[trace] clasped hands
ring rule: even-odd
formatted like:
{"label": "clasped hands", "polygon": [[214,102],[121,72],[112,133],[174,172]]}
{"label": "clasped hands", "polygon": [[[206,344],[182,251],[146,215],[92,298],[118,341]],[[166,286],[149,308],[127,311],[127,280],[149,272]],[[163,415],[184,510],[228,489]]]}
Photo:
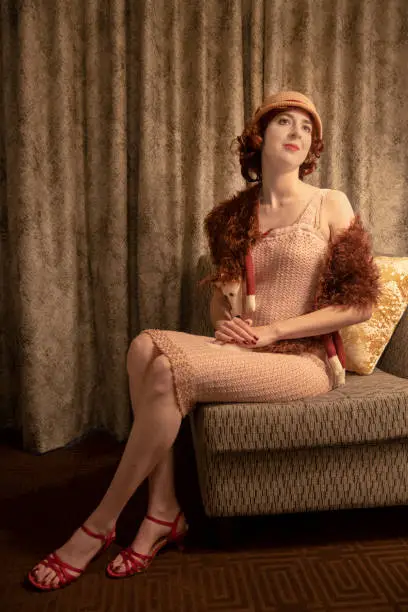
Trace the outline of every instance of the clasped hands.
{"label": "clasped hands", "polygon": [[252,327],[252,319],[244,319],[235,316],[230,320],[223,321],[215,333],[215,343],[221,345],[229,343],[248,348],[259,348],[267,346],[279,340],[277,329],[273,324],[271,325]]}

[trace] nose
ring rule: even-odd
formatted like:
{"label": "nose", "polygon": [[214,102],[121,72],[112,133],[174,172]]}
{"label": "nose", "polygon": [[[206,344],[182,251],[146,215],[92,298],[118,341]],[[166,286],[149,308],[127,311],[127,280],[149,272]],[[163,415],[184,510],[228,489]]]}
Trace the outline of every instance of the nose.
{"label": "nose", "polygon": [[300,137],[301,133],[300,126],[297,122],[292,122],[290,131],[290,135],[294,137]]}

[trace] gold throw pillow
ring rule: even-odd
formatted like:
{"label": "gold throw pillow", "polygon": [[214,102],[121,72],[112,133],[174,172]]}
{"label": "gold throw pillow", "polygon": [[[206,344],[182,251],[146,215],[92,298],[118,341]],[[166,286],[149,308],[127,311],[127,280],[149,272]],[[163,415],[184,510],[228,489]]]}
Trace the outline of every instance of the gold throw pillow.
{"label": "gold throw pillow", "polygon": [[375,256],[374,261],[380,270],[381,292],[377,306],[374,307],[372,315],[369,320],[339,330],[344,345],[346,360],[346,370],[364,375],[371,374],[385,349],[408,304],[408,257]]}

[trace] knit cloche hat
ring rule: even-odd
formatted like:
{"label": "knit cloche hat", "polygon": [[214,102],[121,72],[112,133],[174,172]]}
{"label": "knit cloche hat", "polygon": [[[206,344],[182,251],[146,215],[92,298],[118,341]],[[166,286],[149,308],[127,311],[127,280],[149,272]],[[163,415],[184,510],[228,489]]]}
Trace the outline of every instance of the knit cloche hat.
{"label": "knit cloche hat", "polygon": [[294,91],[282,91],[268,96],[256,110],[252,120],[256,124],[261,117],[271,110],[276,109],[292,107],[296,107],[306,111],[311,115],[314,121],[318,138],[322,139],[323,132],[321,119],[313,102],[302,93]]}

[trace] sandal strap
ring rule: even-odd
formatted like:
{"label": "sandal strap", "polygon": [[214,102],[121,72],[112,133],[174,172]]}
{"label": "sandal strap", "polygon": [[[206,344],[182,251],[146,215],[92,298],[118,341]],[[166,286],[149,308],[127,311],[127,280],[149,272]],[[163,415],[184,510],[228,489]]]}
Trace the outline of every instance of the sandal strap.
{"label": "sandal strap", "polygon": [[[36,567],[43,565],[52,569],[55,573],[61,586],[68,584],[79,577],[83,573],[85,568],[81,568],[81,569],[74,567],[61,559],[55,551],[42,560]],[[116,530],[115,528],[107,535],[97,534],[93,532],[85,526],[81,524],[81,528],[87,535],[100,540],[104,543],[101,552],[108,547],[116,536]],[[72,573],[67,573],[67,569],[71,572],[75,572],[78,576],[73,576]]]}
{"label": "sandal strap", "polygon": [[[84,570],[76,568],[65,562],[61,560],[59,556],[55,552],[48,555],[39,565],[49,566],[56,574],[58,578],[60,584],[66,584],[71,581],[77,578],[82,574]],[[79,576],[73,576],[67,573],[67,569],[71,571],[76,572]]]}
{"label": "sandal strap", "polygon": [[67,570],[73,571],[79,574],[83,572],[85,570],[77,568],[76,568],[69,564],[65,562],[54,552],[47,556],[45,560],[50,565],[52,569],[54,569],[54,567],[65,569],[69,569]]}
{"label": "sandal strap", "polygon": [[125,552],[127,556],[131,557],[133,559],[134,557],[136,561],[140,560],[136,558],[139,558],[143,560],[141,561],[149,561],[154,557],[151,555],[146,555],[139,553],[135,552],[131,547],[129,547],[125,549],[121,552]]}
{"label": "sandal strap", "polygon": [[170,537],[174,538],[176,534],[177,530],[176,531],[177,524],[179,520],[183,513],[184,512],[180,511],[179,512],[173,522],[169,522],[158,519],[148,515],[147,514],[145,518],[156,523],[167,526],[171,527],[171,535]]}
{"label": "sandal strap", "polygon": [[136,552],[130,547],[128,547],[120,551],[120,554],[124,563],[126,570],[125,570],[127,574],[132,569],[137,569],[137,567],[145,567],[146,561],[150,561],[153,557],[148,555],[144,555]]}
{"label": "sandal strap", "polygon": [[110,533],[105,535],[96,533],[91,531],[89,528],[84,525],[79,526],[87,535],[105,542],[107,539],[108,541],[110,537],[111,538],[115,531],[115,529],[111,532]]}

